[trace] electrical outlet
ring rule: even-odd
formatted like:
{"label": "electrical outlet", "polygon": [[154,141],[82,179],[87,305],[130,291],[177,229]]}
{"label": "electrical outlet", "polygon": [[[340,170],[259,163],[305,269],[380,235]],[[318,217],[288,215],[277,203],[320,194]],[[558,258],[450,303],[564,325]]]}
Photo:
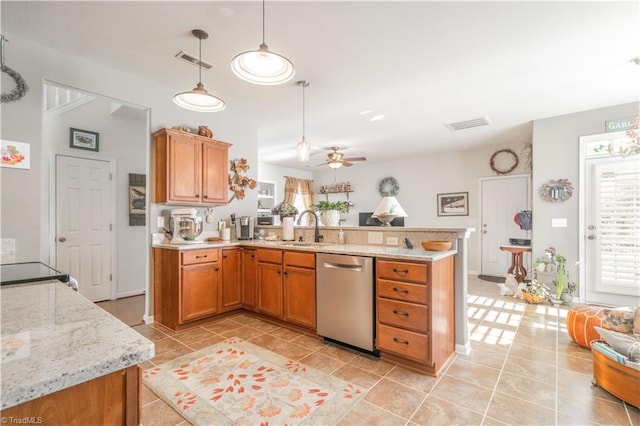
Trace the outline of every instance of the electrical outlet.
{"label": "electrical outlet", "polygon": [[157,226],[158,228],[162,228],[165,227],[165,217],[163,216],[158,216],[157,219]]}
{"label": "electrical outlet", "polygon": [[387,237],[386,240],[386,245],[391,246],[397,246],[398,244],[398,238],[396,237]]}
{"label": "electrical outlet", "polygon": [[368,243],[371,244],[383,244],[383,233],[381,232],[368,232]]}

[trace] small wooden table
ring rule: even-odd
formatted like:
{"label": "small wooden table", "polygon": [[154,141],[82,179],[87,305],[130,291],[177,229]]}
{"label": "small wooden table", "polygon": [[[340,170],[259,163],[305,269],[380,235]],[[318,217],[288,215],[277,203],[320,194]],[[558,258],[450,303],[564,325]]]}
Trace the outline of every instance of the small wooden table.
{"label": "small wooden table", "polygon": [[513,274],[516,279],[518,283],[522,283],[526,277],[526,271],[523,265],[522,259],[524,252],[531,252],[531,246],[504,245],[500,246],[500,250],[510,252],[511,254],[511,265],[507,272],[509,274]]}

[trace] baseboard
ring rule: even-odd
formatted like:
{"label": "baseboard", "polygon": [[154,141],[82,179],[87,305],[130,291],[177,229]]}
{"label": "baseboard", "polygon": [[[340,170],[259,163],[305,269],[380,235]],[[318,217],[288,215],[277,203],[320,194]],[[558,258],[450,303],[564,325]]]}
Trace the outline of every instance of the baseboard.
{"label": "baseboard", "polygon": [[468,270],[467,273],[468,275],[472,275],[476,276],[480,274],[479,273],[478,271]]}
{"label": "baseboard", "polygon": [[146,291],[142,290],[134,290],[136,291],[132,291],[121,293],[117,293],[116,295],[116,299],[118,299],[135,296],[144,295]]}
{"label": "baseboard", "polygon": [[467,344],[456,344],[455,347],[455,352],[462,355],[469,355],[471,351],[471,348],[469,343],[465,343]]}
{"label": "baseboard", "polygon": [[144,316],[143,314],[143,320],[145,324],[155,323],[154,322],[154,316],[152,315],[149,316],[145,314]]}

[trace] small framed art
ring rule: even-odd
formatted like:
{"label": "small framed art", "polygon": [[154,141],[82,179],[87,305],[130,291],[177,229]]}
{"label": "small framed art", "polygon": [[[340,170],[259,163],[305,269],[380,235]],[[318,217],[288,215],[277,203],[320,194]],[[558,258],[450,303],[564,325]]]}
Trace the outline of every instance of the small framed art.
{"label": "small framed art", "polygon": [[437,216],[469,216],[468,201],[468,192],[459,192],[457,193],[447,193],[437,194]]}
{"label": "small framed art", "polygon": [[70,128],[70,147],[73,148],[89,150],[97,152],[99,151],[99,133],[74,128]]}

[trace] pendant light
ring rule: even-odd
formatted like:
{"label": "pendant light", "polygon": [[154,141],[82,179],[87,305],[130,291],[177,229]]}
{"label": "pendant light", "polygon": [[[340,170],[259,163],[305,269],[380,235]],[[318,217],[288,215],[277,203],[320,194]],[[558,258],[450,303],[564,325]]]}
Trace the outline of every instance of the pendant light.
{"label": "pendant light", "polygon": [[225,102],[221,99],[208,93],[201,82],[202,60],[201,48],[202,40],[208,38],[208,33],[202,30],[195,29],[191,31],[195,37],[199,39],[199,81],[196,87],[190,91],[176,94],[173,98],[175,104],[183,108],[194,111],[205,112],[216,112],[224,110],[226,106]]}
{"label": "pendant light", "polygon": [[239,54],[233,58],[231,65],[232,71],[240,78],[248,82],[261,85],[278,85],[286,82],[292,79],[295,73],[294,65],[285,57],[276,53],[269,51],[265,41],[265,0],[263,0],[262,23],[262,42],[258,50],[250,51]]}
{"label": "pendant light", "polygon": [[303,80],[297,82],[298,86],[302,87],[303,96],[302,109],[302,139],[297,145],[297,157],[299,161],[304,162],[309,161],[311,148],[310,144],[306,141],[305,136],[305,88],[309,86],[309,81]]}

